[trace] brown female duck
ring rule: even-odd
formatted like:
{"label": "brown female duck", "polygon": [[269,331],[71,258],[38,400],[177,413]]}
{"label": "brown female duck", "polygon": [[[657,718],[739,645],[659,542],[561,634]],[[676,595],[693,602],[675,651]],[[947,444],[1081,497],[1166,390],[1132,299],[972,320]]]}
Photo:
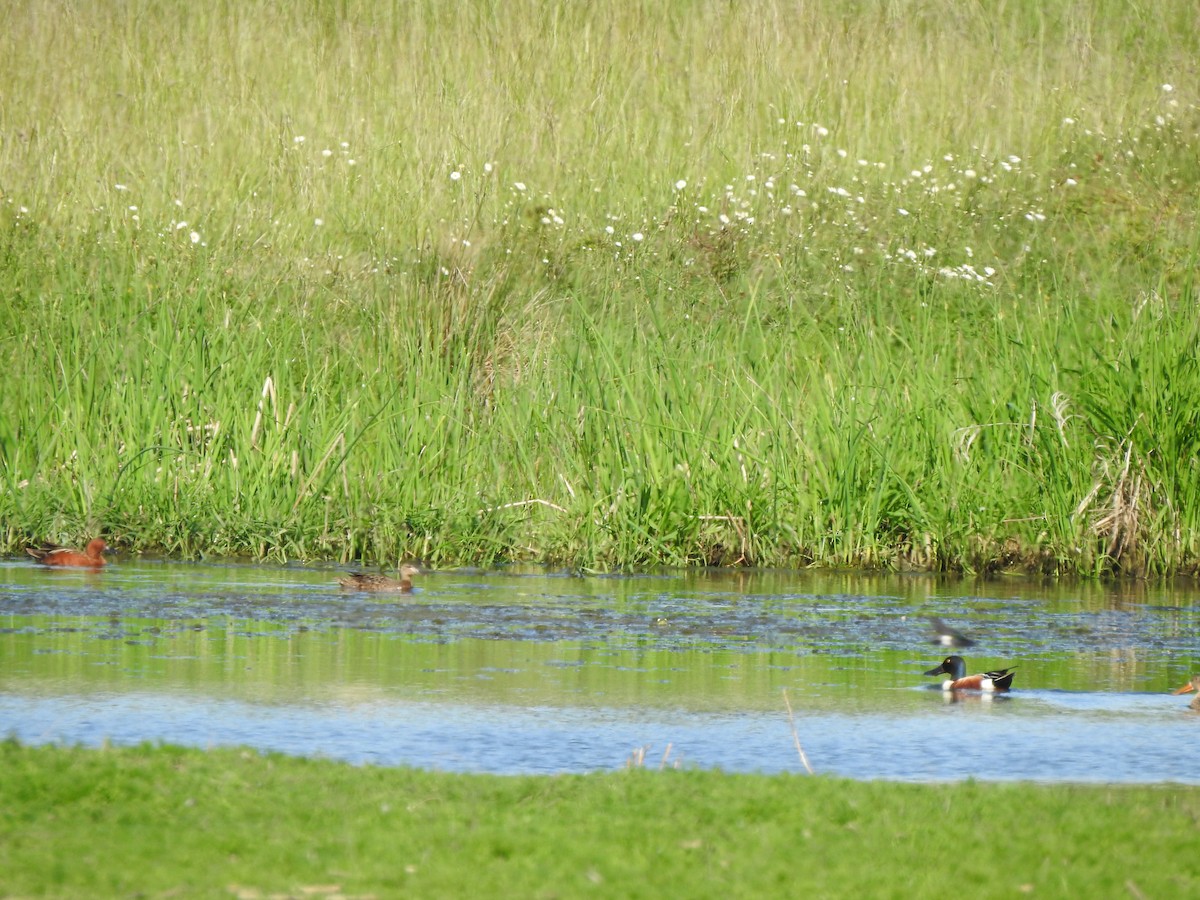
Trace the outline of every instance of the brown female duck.
{"label": "brown female duck", "polygon": [[380,574],[351,572],[340,578],[337,582],[344,588],[360,591],[411,593],[413,589],[412,576],[421,574],[421,569],[413,563],[405,563],[400,566],[400,579],[396,579]]}

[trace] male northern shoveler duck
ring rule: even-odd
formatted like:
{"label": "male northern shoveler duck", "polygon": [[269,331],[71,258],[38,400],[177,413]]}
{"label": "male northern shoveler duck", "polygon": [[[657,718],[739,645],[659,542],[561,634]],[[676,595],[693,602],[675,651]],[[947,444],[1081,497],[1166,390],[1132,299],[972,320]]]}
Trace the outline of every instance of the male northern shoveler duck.
{"label": "male northern shoveler duck", "polygon": [[52,544],[44,544],[39,547],[27,547],[26,552],[36,560],[44,565],[58,567],[77,567],[100,568],[108,563],[102,554],[113,551],[103,539],[98,537],[90,541],[83,551],[62,547]]}
{"label": "male northern shoveler duck", "polygon": [[1010,688],[1014,677],[1014,667],[1007,668],[974,675],[966,676],[966,663],[962,657],[954,655],[944,659],[941,665],[924,673],[927,677],[946,673],[951,677],[942,683],[942,689],[948,691],[960,690],[1005,691]]}
{"label": "male northern shoveler duck", "polygon": [[413,589],[412,576],[421,574],[421,570],[417,565],[410,563],[405,563],[400,566],[401,579],[398,580],[384,575],[352,572],[340,578],[338,582],[342,587],[359,591],[411,593]]}
{"label": "male northern shoveler duck", "polygon": [[973,647],[974,641],[955,629],[947,625],[939,617],[928,617],[935,635],[931,642],[945,647]]}
{"label": "male northern shoveler duck", "polygon": [[1173,695],[1180,695],[1188,693],[1192,691],[1196,691],[1197,695],[1190,704],[1190,708],[1195,710],[1200,711],[1200,675],[1194,675],[1187,684],[1173,691]]}

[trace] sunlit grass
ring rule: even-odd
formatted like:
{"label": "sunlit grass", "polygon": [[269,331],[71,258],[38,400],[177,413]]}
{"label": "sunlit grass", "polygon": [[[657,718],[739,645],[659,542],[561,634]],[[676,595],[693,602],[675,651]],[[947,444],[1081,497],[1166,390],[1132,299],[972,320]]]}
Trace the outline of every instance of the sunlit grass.
{"label": "sunlit grass", "polygon": [[160,3],[20,6],[0,34],[0,71],[9,87],[0,106],[0,361],[0,517],[5,545],[102,531],[131,547],[254,555],[493,562],[520,558],[594,567],[692,563],[822,564],[1099,573],[1193,571],[1200,557],[1196,337],[1197,100],[1190,74],[1200,44],[1187,3],[1147,11],[1111,2],[1009,5],[1004,14],[960,4],[622,4],[615,9],[465,2],[301,7],[265,1],[226,9]]}
{"label": "sunlit grass", "polygon": [[[622,896],[894,896],[898,885],[925,896],[967,891],[972,896],[1190,896],[1197,888],[1195,872],[1185,862],[1192,848],[1197,804],[1196,787],[860,783],[823,777],[734,775],[699,771],[625,771],[554,777],[494,777],[348,765],[233,750],[26,748],[9,741],[0,745],[6,775],[0,784],[0,887],[13,896],[127,896],[132,893],[202,896],[383,896],[407,893],[436,896],[573,896],[597,892]],[[954,844],[953,864],[930,863],[930,840]]]}

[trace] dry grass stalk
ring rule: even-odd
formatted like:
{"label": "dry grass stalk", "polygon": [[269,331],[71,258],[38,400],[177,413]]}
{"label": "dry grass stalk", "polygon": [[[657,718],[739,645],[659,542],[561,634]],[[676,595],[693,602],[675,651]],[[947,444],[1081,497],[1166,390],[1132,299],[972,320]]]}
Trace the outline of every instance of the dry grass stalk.
{"label": "dry grass stalk", "polygon": [[[644,768],[646,757],[651,745],[644,745],[633,750],[627,759],[625,765],[626,769],[639,768]],[[666,746],[658,767],[660,771],[664,770],[669,767],[675,769],[680,769],[680,759],[671,760],[670,755],[674,745],[669,741]]]}
{"label": "dry grass stalk", "polygon": [[730,564],[735,565],[750,565],[750,553],[747,524],[744,517],[731,515],[698,515],[698,520],[705,522],[726,522],[732,526],[738,538],[739,544],[739,557]]}
{"label": "dry grass stalk", "polygon": [[493,507],[482,508],[476,511],[477,515],[489,512],[540,505],[564,513],[568,512],[565,508],[546,500],[538,498],[512,502]]}
{"label": "dry grass stalk", "polygon": [[[341,450],[344,457],[345,449],[345,442],[344,433],[340,432],[331,443],[313,471],[298,491],[292,511],[296,511],[312,486],[323,470],[326,464],[335,451]],[[344,458],[343,460],[343,475],[344,473]],[[346,486],[348,491],[348,483]]]}
{"label": "dry grass stalk", "polygon": [[1124,452],[1118,451],[1116,466],[1108,459],[1101,457],[1098,461],[1099,476],[1092,488],[1076,508],[1075,516],[1082,515],[1107,486],[1111,486],[1111,492],[1098,517],[1092,522],[1090,529],[1096,535],[1107,538],[1106,556],[1117,562],[1124,561],[1135,564],[1140,542],[1139,537],[1140,525],[1147,501],[1145,492],[1146,478],[1144,466],[1135,457],[1132,441],[1122,441]]}
{"label": "dry grass stalk", "polygon": [[264,415],[264,409],[267,399],[269,398],[276,417],[276,423],[278,427],[278,410],[276,394],[272,376],[268,375],[265,379],[257,406],[256,416],[252,428],[250,439],[250,445],[258,450],[258,438],[262,427]]}
{"label": "dry grass stalk", "polygon": [[788,714],[789,722],[794,742],[796,748],[800,759],[806,770],[810,775],[815,773],[801,744],[795,723],[793,710],[790,701],[786,687],[783,691],[783,697]]}

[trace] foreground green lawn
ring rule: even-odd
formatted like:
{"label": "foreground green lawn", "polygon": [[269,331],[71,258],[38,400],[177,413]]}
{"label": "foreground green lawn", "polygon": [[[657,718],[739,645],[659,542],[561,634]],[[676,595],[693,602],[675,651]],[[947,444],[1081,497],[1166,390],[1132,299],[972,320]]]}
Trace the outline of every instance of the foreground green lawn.
{"label": "foreground green lawn", "polygon": [[1200,794],[1194,787],[1094,787],[978,784],[920,785],[854,782],[822,777],[733,775],[695,771],[634,771],[563,777],[499,777],[363,767],[232,750],[27,748],[10,741],[0,746],[0,896],[291,896],[556,897],[973,896],[1189,896],[1200,888],[1193,858]]}

